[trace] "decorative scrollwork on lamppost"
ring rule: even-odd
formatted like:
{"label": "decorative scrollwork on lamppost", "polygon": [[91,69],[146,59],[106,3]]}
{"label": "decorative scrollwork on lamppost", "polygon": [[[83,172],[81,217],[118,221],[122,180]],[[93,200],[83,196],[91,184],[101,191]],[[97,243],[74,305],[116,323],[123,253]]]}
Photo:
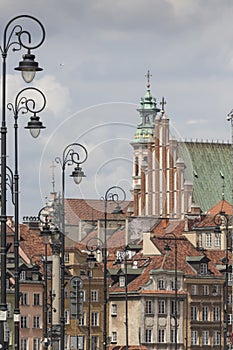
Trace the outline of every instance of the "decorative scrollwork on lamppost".
{"label": "decorative scrollwork on lamppost", "polygon": [[223,211],[218,212],[214,217],[214,223],[217,225],[214,231],[216,233],[220,233],[225,232],[225,253],[226,255],[224,260],[225,266],[225,304],[224,310],[225,308],[224,317],[224,350],[228,350],[228,331],[229,319],[228,321],[229,313],[228,299],[229,273],[229,250],[231,250],[231,245],[229,241],[231,237],[230,231],[232,231],[232,216],[229,215]]}
{"label": "decorative scrollwork on lamppost", "polygon": [[[7,56],[10,48],[14,51],[19,51],[23,48],[27,52],[23,57],[23,59],[15,69],[22,72],[23,79],[27,82],[31,82],[35,75],[36,71],[41,71],[42,69],[35,60],[35,56],[30,52],[33,50],[41,46],[45,38],[45,29],[38,19],[29,15],[19,15],[10,20],[6,26],[3,33],[3,43],[0,49],[2,56],[2,111],[1,134],[1,213],[0,217],[1,229],[1,245],[0,249],[1,261],[1,289],[0,312],[1,319],[0,322],[0,346],[2,350],[7,349],[7,344],[6,335],[4,331],[4,323],[7,319],[6,288],[6,227],[7,217],[6,206],[7,166],[7,135],[6,112],[6,70]],[[41,39],[36,43],[32,44],[32,37],[30,32],[22,27],[23,26],[19,23],[22,20],[33,21],[39,28],[41,32]],[[14,318],[15,324],[15,340],[14,349],[19,350],[19,315],[18,311]]]}
{"label": "decorative scrollwork on lamppost", "polygon": [[126,194],[125,192],[121,187],[117,186],[111,186],[105,193],[104,197],[102,198],[104,201],[104,239],[103,252],[104,274],[104,319],[103,340],[103,350],[107,350],[107,210],[108,202],[111,201],[117,204],[116,208],[114,209],[113,214],[122,214],[123,212],[120,206],[120,204],[124,202],[126,198]]}
{"label": "decorative scrollwork on lamppost", "polygon": [[82,178],[86,176],[83,171],[80,165],[84,163],[87,159],[88,155],[86,148],[82,145],[78,143],[72,143],[65,147],[62,154],[62,157],[56,157],[55,159],[56,163],[60,164],[62,172],[62,210],[60,224],[61,238],[60,236],[61,248],[61,262],[60,260],[61,269],[59,270],[61,274],[60,283],[60,314],[61,336],[61,350],[65,350],[65,288],[65,264],[64,260],[65,250],[65,175],[66,167],[69,166],[74,165],[75,167],[71,175],[69,176],[73,177],[74,181],[78,186],[82,180]]}

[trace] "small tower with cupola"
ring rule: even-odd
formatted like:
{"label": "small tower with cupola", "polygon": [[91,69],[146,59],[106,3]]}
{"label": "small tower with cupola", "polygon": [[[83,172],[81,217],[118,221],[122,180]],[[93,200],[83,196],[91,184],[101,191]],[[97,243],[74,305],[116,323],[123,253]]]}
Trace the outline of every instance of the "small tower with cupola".
{"label": "small tower with cupola", "polygon": [[151,93],[150,72],[148,71],[147,76],[147,88],[145,96],[140,101],[141,106],[138,110],[140,118],[140,122],[137,127],[134,138],[131,142],[133,149],[133,190],[134,216],[150,216],[170,218],[181,218],[188,209],[188,205],[184,173],[185,166],[183,160],[178,157],[178,142],[170,136],[170,122],[165,110],[165,101],[164,97],[160,103],[161,108],[158,108],[156,100]]}

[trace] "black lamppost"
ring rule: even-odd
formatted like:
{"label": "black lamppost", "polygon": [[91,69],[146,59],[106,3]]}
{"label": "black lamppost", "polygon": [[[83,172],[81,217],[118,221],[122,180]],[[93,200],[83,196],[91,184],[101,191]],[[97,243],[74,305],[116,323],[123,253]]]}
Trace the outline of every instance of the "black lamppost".
{"label": "black lamppost", "polygon": [[91,286],[92,272],[97,260],[94,254],[94,252],[98,251],[100,250],[98,245],[92,244],[94,239],[96,244],[97,241],[103,242],[101,240],[97,238],[93,238],[93,239],[88,240],[86,244],[86,247],[89,252],[88,257],[87,255],[88,275],[88,327],[87,346],[87,350],[90,350],[91,348]]}
{"label": "black lamppost", "polygon": [[115,202],[117,205],[114,211],[113,210],[113,214],[121,214],[123,213],[120,207],[120,204],[125,201],[126,197],[126,193],[125,192],[121,187],[117,186],[112,186],[105,192],[104,201],[104,237],[103,252],[104,274],[104,319],[103,340],[103,349],[106,350],[107,348],[107,294],[107,206],[109,201]]}
{"label": "black lamppost", "polygon": [[[175,322],[175,350],[177,350],[178,340],[178,336],[177,338],[178,332],[178,286],[177,281],[178,283],[177,276],[177,262],[178,264],[177,255],[178,251],[177,242],[178,239],[174,233],[171,232],[166,235],[169,235],[171,237],[165,237],[162,239],[167,240],[170,242],[172,241],[174,242],[175,258],[175,279],[174,283],[175,291],[175,297],[174,312],[171,316],[174,318]],[[167,252],[169,252],[172,250],[168,242],[165,246],[164,250]]]}
{"label": "black lamppost", "polygon": [[75,165],[75,168],[70,176],[73,177],[75,183],[79,185],[82,179],[85,175],[80,165],[84,163],[87,159],[88,154],[86,148],[82,145],[78,143],[72,143],[65,147],[62,154],[62,157],[56,157],[55,159],[56,163],[60,164],[62,172],[62,215],[60,224],[61,238],[60,236],[61,250],[61,260],[60,258],[61,275],[60,282],[61,280],[60,294],[60,314],[61,336],[61,344],[60,349],[63,350],[65,349],[65,264],[64,260],[65,250],[65,197],[65,175],[66,167],[71,165]]}
{"label": "black lamppost", "polygon": [[52,347],[54,345],[53,344],[52,326],[51,325],[50,334],[50,338],[49,340],[48,323],[48,308],[49,304],[53,313],[52,298],[51,299],[50,305],[48,302],[48,245],[53,235],[53,231],[52,231],[50,226],[54,226],[49,217],[49,215],[47,211],[47,207],[43,207],[39,212],[38,214],[38,218],[40,222],[42,225],[42,229],[40,234],[43,239],[43,241],[45,245],[45,259],[43,260],[44,266],[44,280],[45,282],[44,287],[44,291],[43,314],[43,346],[47,349],[51,343]]}
{"label": "black lamppost", "polygon": [[[1,317],[0,324],[0,346],[2,350],[6,350],[6,336],[4,333],[4,323],[7,319],[6,288],[6,224],[7,220],[6,205],[6,196],[7,164],[6,159],[7,155],[6,146],[6,136],[7,132],[6,117],[6,64],[8,52],[11,47],[14,51],[18,51],[23,48],[27,50],[27,52],[23,57],[23,61],[21,61],[16,69],[22,72],[23,77],[26,82],[32,82],[36,72],[42,70],[36,61],[34,61],[35,57],[30,51],[37,48],[44,42],[45,36],[45,29],[39,20],[29,15],[19,15],[10,20],[6,26],[3,33],[3,43],[0,49],[2,56],[2,112],[1,135],[1,213],[0,217],[1,229],[1,245],[0,249],[1,261],[1,289],[0,312]],[[31,42],[31,36],[30,32],[22,27],[18,22],[24,19],[35,22],[39,27],[42,33],[42,37],[39,43],[33,45]],[[16,335],[15,344],[15,349],[19,349],[19,342],[18,335]],[[15,317],[15,322],[19,324],[18,312]],[[24,42],[26,38],[27,43]]]}
{"label": "black lamppost", "polygon": [[226,238],[226,242],[225,253],[226,255],[224,259],[225,267],[225,303],[224,322],[224,350],[228,350],[228,328],[229,320],[228,322],[229,312],[228,300],[229,272],[229,251],[230,247],[229,242],[230,236],[230,228],[229,226],[232,222],[232,217],[225,213],[225,212],[222,211],[220,212],[214,216],[214,221],[217,226],[215,229],[215,233],[219,233],[219,234],[225,231]]}
{"label": "black lamppost", "polygon": [[119,251],[118,250],[116,259],[115,264],[121,264],[123,261],[124,265],[125,287],[125,315],[126,313],[125,320],[125,327],[126,346],[126,350],[128,350],[129,344],[129,336],[128,317],[128,263],[127,256],[128,252],[127,251],[127,246],[124,251]]}
{"label": "black lamppost", "polygon": [[[16,96],[14,104],[10,103],[7,106],[9,110],[13,111],[14,123],[14,168],[13,195],[15,227],[14,242],[15,266],[14,270],[15,280],[15,303],[14,314],[15,348],[19,347],[19,324],[20,320],[19,297],[20,293],[19,286],[19,182],[18,159],[18,123],[19,113],[24,114],[29,112],[33,113],[33,115],[25,128],[30,130],[32,136],[36,137],[40,134],[40,129],[45,128],[37,115],[40,112],[44,109],[46,104],[46,100],[44,94],[39,90],[33,87],[29,87],[20,91]],[[37,105],[38,103],[35,98],[28,98],[23,95],[27,94],[30,91],[39,95],[36,97],[40,97],[39,102],[39,108]]]}

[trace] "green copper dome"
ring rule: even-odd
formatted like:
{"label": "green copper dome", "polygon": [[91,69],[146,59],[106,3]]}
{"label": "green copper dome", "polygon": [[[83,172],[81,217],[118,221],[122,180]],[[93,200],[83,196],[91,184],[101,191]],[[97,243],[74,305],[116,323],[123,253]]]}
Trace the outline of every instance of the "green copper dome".
{"label": "green copper dome", "polygon": [[145,143],[149,142],[153,140],[154,132],[154,121],[157,114],[160,110],[157,106],[156,100],[151,93],[150,88],[150,74],[149,70],[146,76],[147,78],[147,90],[145,95],[143,98],[142,97],[140,102],[141,108],[137,110],[139,113],[141,120],[137,127],[134,138],[132,142],[133,143]]}

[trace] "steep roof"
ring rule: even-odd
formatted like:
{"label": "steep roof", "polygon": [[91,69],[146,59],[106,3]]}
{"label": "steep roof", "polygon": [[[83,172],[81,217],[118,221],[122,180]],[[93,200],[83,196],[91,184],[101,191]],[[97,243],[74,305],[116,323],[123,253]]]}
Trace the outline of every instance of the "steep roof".
{"label": "steep roof", "polygon": [[[65,202],[66,222],[70,225],[77,225],[79,220],[94,220],[92,221],[104,219],[104,200],[92,199],[66,198]],[[114,219],[114,215],[110,213],[117,207],[115,202],[109,200],[107,204],[107,213],[108,219]],[[132,201],[126,201],[120,204],[123,211],[123,217],[126,216],[128,207],[132,205]]]}
{"label": "steep roof", "polygon": [[231,202],[232,166],[232,151],[231,144],[227,143],[209,142],[186,141],[178,143],[178,157],[182,159],[185,163],[185,181],[193,183],[194,189],[193,199],[195,204],[198,204],[203,212],[205,212],[216,204],[221,199],[223,190],[224,190],[225,199],[229,202]]}

